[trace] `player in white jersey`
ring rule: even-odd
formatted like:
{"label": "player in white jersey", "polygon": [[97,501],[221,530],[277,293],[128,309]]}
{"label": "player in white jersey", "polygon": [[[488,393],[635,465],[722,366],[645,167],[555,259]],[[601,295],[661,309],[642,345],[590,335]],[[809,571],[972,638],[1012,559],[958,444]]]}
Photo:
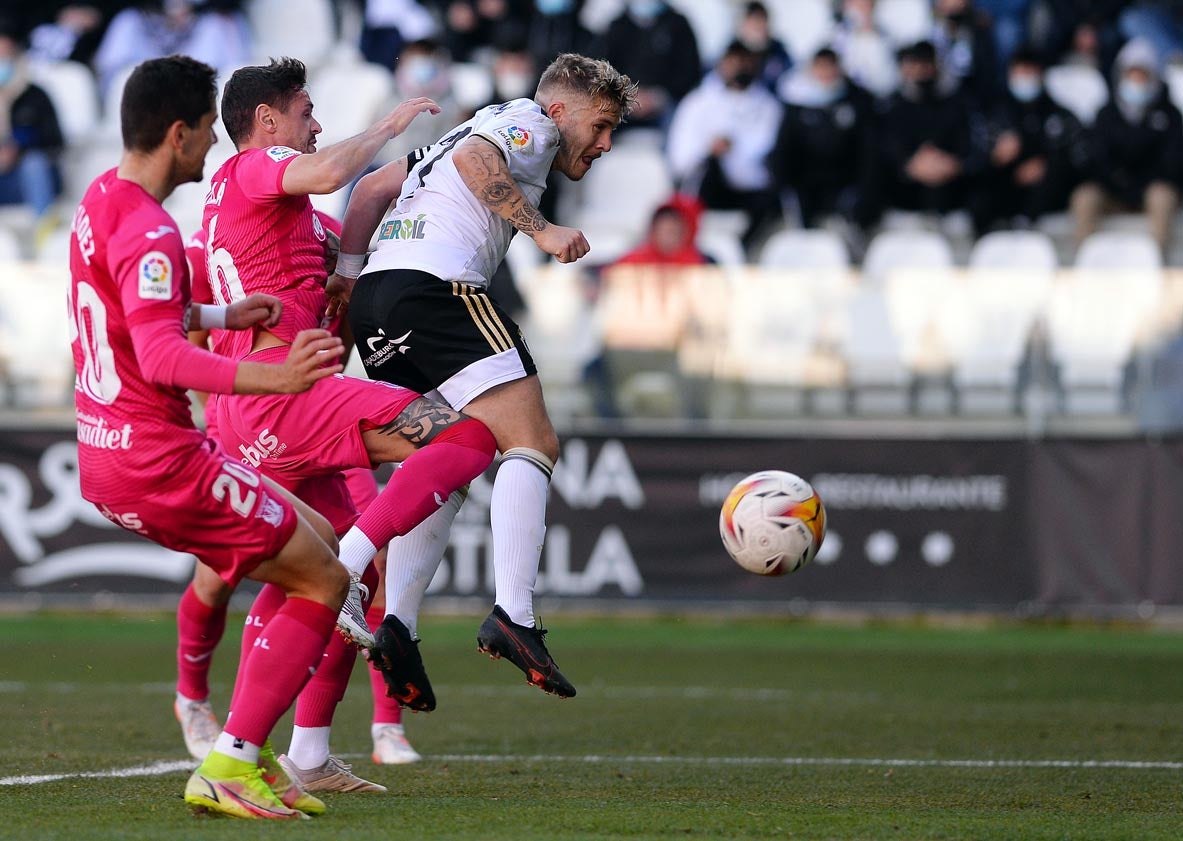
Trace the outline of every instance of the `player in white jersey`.
{"label": "player in white jersey", "polygon": [[[637,87],[605,61],[564,53],[545,70],[533,99],[520,99],[482,109],[419,156],[408,175],[401,160],[361,179],[346,212],[337,274],[326,288],[342,307],[348,305],[351,325],[369,376],[442,397],[450,406],[484,422],[493,433],[502,457],[494,483],[491,504],[496,595],[494,609],[478,630],[478,647],[492,656],[508,658],[526,674],[528,682],[561,697],[573,697],[576,688],[558,671],[533,612],[533,594],[542,549],[548,485],[559,448],[533,362],[518,327],[485,291],[513,236],[519,230],[561,262],[573,262],[590,251],[581,231],[552,224],[536,208],[552,170],[579,181],[599,156],[611,150],[611,136],[634,102]],[[388,564],[387,616],[375,634],[379,651],[392,669],[403,668],[409,680],[428,681],[415,647],[418,608],[444,551],[450,527],[463,497],[454,497],[412,532],[392,543]],[[360,277],[366,246],[377,227],[379,245]]]}

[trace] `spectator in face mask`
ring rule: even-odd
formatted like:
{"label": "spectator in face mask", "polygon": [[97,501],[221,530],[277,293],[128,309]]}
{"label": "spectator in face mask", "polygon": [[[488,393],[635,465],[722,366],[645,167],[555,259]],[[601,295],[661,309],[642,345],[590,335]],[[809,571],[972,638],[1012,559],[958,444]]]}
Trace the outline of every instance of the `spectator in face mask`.
{"label": "spectator in face mask", "polygon": [[779,193],[790,190],[796,194],[803,226],[816,227],[831,213],[853,219],[861,170],[867,151],[867,130],[872,114],[871,95],[844,77],[834,50],[824,48],[816,53],[809,66],[791,74],[782,95],[787,104],[770,162]]}
{"label": "spectator in face mask", "polygon": [[756,58],[744,44],[736,40],[729,45],[712,73],[680,103],[672,119],[667,140],[667,153],[673,174],[682,191],[700,198],[708,209],[745,210],[749,223],[743,237],[744,246],[750,251],[756,237],[780,210],[767,159],[773,147],[783,108],[775,96],[755,80]]}
{"label": "spectator in face mask", "polygon": [[999,221],[1012,226],[1026,227],[1044,214],[1065,208],[1071,191],[1080,180],[1081,172],[1087,161],[1081,124],[1071,112],[1055,103],[1044,89],[1042,63],[1034,51],[1018,50],[1009,63],[1008,90],[988,118],[989,159],[980,182],[973,192],[971,207],[976,229],[982,233]]}
{"label": "spectator in face mask", "polygon": [[755,56],[758,68],[757,77],[769,90],[775,91],[780,80],[791,66],[792,62],[785,45],[771,35],[769,12],[765,4],[756,0],[746,4],[737,26],[736,36]]}
{"label": "spectator in face mask", "polygon": [[1179,203],[1179,183],[1183,161],[1183,116],[1171,102],[1160,76],[1158,56],[1149,42],[1137,38],[1122,48],[1114,64],[1113,97],[1099,112],[1089,137],[1088,181],[1074,191],[1071,202],[1078,244],[1096,229],[1100,218],[1104,213],[1142,210],[1147,213],[1150,231],[1165,252],[1168,248],[1174,215]]}
{"label": "spectator in face mask", "polygon": [[47,221],[58,191],[59,178],[55,158],[64,144],[55,110],[46,92],[29,81],[29,70],[22,47],[14,33],[0,29],[0,204],[22,204],[28,206],[41,221]]}
{"label": "spectator in face mask", "polygon": [[423,113],[397,137],[385,145],[375,159],[374,168],[404,156],[413,150],[433,143],[441,137],[443,132],[467,118],[470,112],[458,103],[453,93],[451,74],[452,61],[448,53],[437,40],[422,39],[406,44],[393,67],[393,82],[391,97],[377,109],[375,116],[388,113],[400,102],[419,97],[429,97],[439,105],[441,110],[438,114]]}
{"label": "spectator in face mask", "polygon": [[862,170],[865,178],[861,223],[864,227],[876,221],[882,210],[888,207],[931,213],[945,213],[965,206],[968,179],[980,168],[982,162],[973,142],[975,120],[965,98],[951,87],[951,81],[938,78],[935,51],[931,42],[921,42],[900,51],[901,89],[886,101],[875,129],[870,163]]}
{"label": "spectator in face mask", "polygon": [[962,92],[978,109],[991,106],[1000,92],[1001,75],[999,71],[992,24],[988,18],[975,9],[973,0],[935,0],[933,5],[934,25],[932,37],[941,75],[955,83]]}
{"label": "spectator in face mask", "polygon": [[699,83],[702,72],[696,36],[687,18],[673,9],[663,0],[628,0],[624,10],[593,45],[590,54],[608,61],[621,72],[638,82],[639,88],[636,103],[622,129],[627,130],[634,127],[659,127],[666,123],[678,102]]}
{"label": "spectator in face mask", "polygon": [[558,55],[565,53],[575,53],[586,54],[593,37],[580,21],[579,17],[584,4],[583,0],[534,0],[534,9],[530,22],[527,42],[536,66],[545,67]]}
{"label": "spectator in face mask", "polygon": [[878,97],[885,97],[896,89],[898,82],[895,54],[890,40],[874,21],[874,10],[875,0],[843,0],[840,14],[833,33],[833,48],[840,57],[843,69],[849,79]]}

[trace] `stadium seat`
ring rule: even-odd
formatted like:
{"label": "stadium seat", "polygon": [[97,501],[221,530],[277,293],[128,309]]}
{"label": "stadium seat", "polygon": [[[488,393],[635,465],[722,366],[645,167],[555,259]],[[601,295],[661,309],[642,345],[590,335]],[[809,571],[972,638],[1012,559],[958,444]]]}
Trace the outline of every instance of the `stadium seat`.
{"label": "stadium seat", "polygon": [[995,231],[982,236],[973,246],[968,260],[970,268],[985,269],[1013,269],[1046,273],[1054,272],[1057,266],[1057,256],[1054,244],[1048,235],[1034,231]]}
{"label": "stadium seat", "polygon": [[309,90],[315,106],[315,116],[324,129],[318,140],[318,148],[324,147],[357,134],[369,127],[380,115],[381,107],[392,97],[392,74],[385,69],[369,62],[333,62],[312,73],[309,83]]}
{"label": "stadium seat", "polygon": [[100,139],[120,143],[122,136],[120,120],[120,105],[123,88],[135,67],[127,67],[115,74],[104,96],[97,134]]}
{"label": "stadium seat", "polygon": [[696,240],[697,247],[721,266],[740,266],[745,265],[747,261],[745,252],[739,236],[733,233],[717,230],[700,230]]}
{"label": "stadium seat", "polygon": [[759,416],[781,416],[800,413],[804,410],[805,391],[818,336],[819,314],[808,273],[791,271],[775,273],[754,271],[733,275],[723,350],[719,363],[719,373],[723,378],[741,384],[746,413]]}
{"label": "stadium seat", "polygon": [[0,284],[0,374],[6,386],[8,401],[19,408],[40,409],[65,407],[72,403],[73,364],[65,303],[70,274],[65,264],[10,263],[5,266],[4,275],[6,282]]}
{"label": "stadium seat", "polygon": [[489,103],[494,95],[494,85],[491,71],[485,65],[474,62],[454,62],[449,69],[449,77],[451,81],[453,94],[457,102],[463,107],[474,110]]}
{"label": "stadium seat", "polygon": [[909,409],[909,387],[911,379],[903,358],[903,349],[893,325],[886,297],[881,287],[865,286],[852,295],[845,310],[845,322],[841,338],[841,354],[846,363],[847,383],[851,393],[851,406],[857,414],[906,414]]}
{"label": "stadium seat", "polygon": [[338,39],[331,0],[248,0],[245,8],[255,39],[254,53],[264,64],[270,57],[287,56],[297,57],[313,70],[324,62]]}
{"label": "stadium seat", "polygon": [[587,303],[585,274],[577,263],[563,264],[551,262],[515,279],[526,305],[526,316],[522,326],[539,370],[539,377],[545,389],[548,409],[556,419],[565,419],[589,411],[590,401],[582,383],[584,366],[602,352],[602,341],[593,310]]}
{"label": "stadium seat", "polygon": [[769,20],[773,35],[782,41],[795,64],[807,62],[817,50],[830,42],[834,26],[834,17],[830,0],[768,0]]}
{"label": "stadium seat", "polygon": [[868,247],[862,266],[864,279],[870,284],[883,284],[891,272],[897,269],[939,269],[951,267],[954,263],[952,248],[943,236],[935,232],[919,230],[895,230],[882,232],[875,236]]}
{"label": "stadium seat", "polygon": [[1053,286],[1047,312],[1048,355],[1058,369],[1064,411],[1070,414],[1113,415],[1123,410],[1123,379],[1124,369],[1135,349],[1138,335],[1159,301],[1161,288],[1161,271],[1152,270],[1126,271],[1117,276],[1111,271],[1078,271],[1067,274]]}
{"label": "stadium seat", "polygon": [[52,102],[65,140],[68,145],[81,143],[90,138],[100,121],[100,102],[97,83],[93,71],[82,63],[69,61],[53,62],[30,62],[30,75],[33,82],[45,90]]}
{"label": "stadium seat", "polygon": [[775,231],[766,241],[759,255],[759,263],[764,268],[812,269],[847,269],[850,264],[850,257],[846,247],[840,236],[828,230],[786,229]]}
{"label": "stadium seat", "polygon": [[9,263],[18,262],[23,259],[23,255],[20,236],[17,231],[5,225],[0,225],[0,263]]}
{"label": "stadium seat", "polygon": [[1155,241],[1147,233],[1134,231],[1100,231],[1089,236],[1080,246],[1075,261],[1076,268],[1099,271],[1147,270],[1159,270],[1162,266],[1162,255]]}
{"label": "stadium seat", "polygon": [[612,227],[635,234],[646,229],[653,211],[673,193],[673,185],[664,157],[660,151],[646,146],[635,147],[617,148],[596,162],[578,186],[576,218],[578,227],[588,226],[601,228]]}
{"label": "stadium seat", "polygon": [[953,285],[938,316],[938,322],[951,357],[952,377],[960,411],[963,415],[1010,414],[1016,407],[1019,369],[1035,324],[1044,311],[1055,276],[1054,252],[1049,263],[1046,256],[1024,263],[1008,263],[1001,254],[994,263],[987,254],[973,261],[962,283]]}
{"label": "stadium seat", "polygon": [[1183,109],[1183,67],[1175,64],[1170,64],[1164,69],[1163,76],[1168,89],[1169,96],[1173,104],[1178,108]]}
{"label": "stadium seat", "polygon": [[875,5],[874,16],[875,22],[894,43],[900,46],[911,44],[931,36],[932,22],[931,3],[927,0],[879,0]]}
{"label": "stadium seat", "polygon": [[1059,104],[1070,111],[1087,126],[1094,122],[1096,114],[1109,98],[1109,91],[1104,77],[1100,71],[1091,67],[1080,65],[1058,65],[1046,69],[1045,82],[1048,94]]}
{"label": "stadium seat", "polygon": [[734,36],[736,22],[735,7],[729,0],[670,0],[670,5],[686,17],[694,30],[701,60],[704,66],[712,66],[722,54],[728,43]]}

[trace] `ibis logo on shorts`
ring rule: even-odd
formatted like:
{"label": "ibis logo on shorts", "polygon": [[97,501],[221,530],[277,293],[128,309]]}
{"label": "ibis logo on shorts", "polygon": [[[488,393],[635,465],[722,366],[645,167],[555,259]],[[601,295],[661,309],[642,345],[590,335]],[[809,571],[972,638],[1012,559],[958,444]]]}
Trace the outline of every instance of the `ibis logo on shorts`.
{"label": "ibis logo on shorts", "polygon": [[413,219],[395,219],[387,221],[380,227],[379,240],[420,240],[424,238],[427,224],[426,214],[420,214]]}
{"label": "ibis logo on shorts", "polygon": [[254,467],[259,468],[265,459],[282,454],[287,448],[286,443],[282,443],[268,428],[264,428],[252,444],[240,444],[238,448],[243,457],[241,461]]}

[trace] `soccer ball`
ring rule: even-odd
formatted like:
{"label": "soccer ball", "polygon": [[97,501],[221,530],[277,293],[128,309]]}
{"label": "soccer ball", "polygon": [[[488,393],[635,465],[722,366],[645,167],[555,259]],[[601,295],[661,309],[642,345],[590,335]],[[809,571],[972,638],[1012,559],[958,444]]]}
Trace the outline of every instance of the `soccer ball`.
{"label": "soccer ball", "polygon": [[724,501],[720,515],[720,532],[724,546],[733,559],[746,570],[763,575],[781,575],[797,571],[813,559],[822,543],[826,529],[826,516],[820,497],[806,480],[788,472],[770,470],[754,473],[737,483]]}

